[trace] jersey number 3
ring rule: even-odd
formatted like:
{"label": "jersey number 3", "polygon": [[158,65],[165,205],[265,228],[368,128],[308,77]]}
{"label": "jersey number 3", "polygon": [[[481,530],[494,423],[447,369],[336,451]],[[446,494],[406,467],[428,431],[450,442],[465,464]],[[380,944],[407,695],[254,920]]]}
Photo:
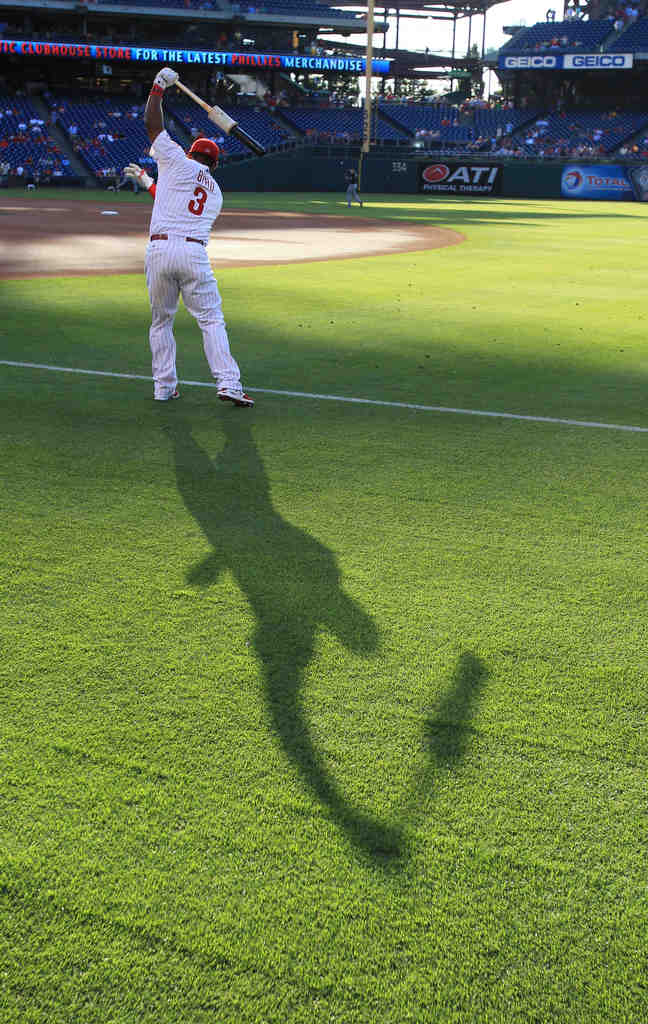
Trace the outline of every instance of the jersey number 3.
{"label": "jersey number 3", "polygon": [[189,201],[188,205],[188,209],[192,214],[197,215],[202,214],[206,201],[208,197],[208,193],[202,187],[196,187],[193,194],[195,198]]}

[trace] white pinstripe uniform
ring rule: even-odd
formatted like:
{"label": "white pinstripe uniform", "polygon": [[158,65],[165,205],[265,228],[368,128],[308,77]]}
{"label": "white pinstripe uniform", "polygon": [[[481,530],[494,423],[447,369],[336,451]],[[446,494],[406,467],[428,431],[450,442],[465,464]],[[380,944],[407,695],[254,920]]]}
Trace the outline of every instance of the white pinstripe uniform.
{"label": "white pinstripe uniform", "polygon": [[181,293],[186,308],[197,321],[202,332],[204,349],[211,373],[221,387],[241,388],[239,367],[231,355],[218,287],[209,262],[206,245],[213,222],[221,212],[222,196],[219,186],[204,165],[187,157],[183,149],[164,130],[155,138],[154,151],[158,166],[158,180],[150,227],[150,235],[167,235],[166,239],[151,240],[147,246],[145,268],[153,321],[149,333],[155,399],[167,399],[177,388],[176,351],[173,324]]}

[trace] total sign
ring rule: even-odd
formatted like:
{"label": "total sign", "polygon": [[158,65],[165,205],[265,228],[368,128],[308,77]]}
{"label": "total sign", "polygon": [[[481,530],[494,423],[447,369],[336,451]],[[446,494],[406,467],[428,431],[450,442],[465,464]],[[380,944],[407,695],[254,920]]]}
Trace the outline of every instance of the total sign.
{"label": "total sign", "polygon": [[490,194],[499,193],[501,185],[501,166],[487,165],[464,165],[456,163],[421,164],[419,191],[426,193],[467,194]]}
{"label": "total sign", "polygon": [[618,165],[571,165],[565,167],[562,174],[561,190],[564,197],[577,199],[626,200],[632,200],[634,196],[632,185],[625,168]]}

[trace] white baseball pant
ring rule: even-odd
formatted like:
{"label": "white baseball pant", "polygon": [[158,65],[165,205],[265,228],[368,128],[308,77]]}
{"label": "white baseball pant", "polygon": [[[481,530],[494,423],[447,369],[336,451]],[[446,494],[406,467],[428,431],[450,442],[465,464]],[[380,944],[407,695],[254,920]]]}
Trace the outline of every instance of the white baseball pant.
{"label": "white baseball pant", "polygon": [[173,324],[181,293],[186,309],[197,321],[202,333],[204,351],[212,375],[221,387],[240,388],[240,373],[238,365],[231,355],[218,287],[209,262],[206,246],[170,235],[166,240],[149,241],[146,253],[145,268],[152,315],[152,321],[149,336],[151,351],[155,398],[165,398],[177,388],[176,344],[173,332]]}

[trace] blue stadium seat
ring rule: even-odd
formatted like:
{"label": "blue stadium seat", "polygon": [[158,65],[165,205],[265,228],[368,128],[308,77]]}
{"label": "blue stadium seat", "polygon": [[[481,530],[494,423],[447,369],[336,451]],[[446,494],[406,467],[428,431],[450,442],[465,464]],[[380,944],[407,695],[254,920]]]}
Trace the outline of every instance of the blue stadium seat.
{"label": "blue stadium seat", "polygon": [[[501,48],[499,52],[506,55],[525,54],[532,52],[546,53],[557,52],[567,52],[577,49],[583,52],[596,52],[613,30],[613,18],[590,21],[571,21],[538,23],[531,27],[523,30]],[[552,40],[557,40],[558,44],[552,46]]]}
{"label": "blue stadium seat", "polygon": [[[357,107],[351,108],[294,108],[281,108],[282,115],[293,124],[303,136],[328,141],[353,141],[363,138],[363,110]],[[407,131],[395,126],[382,118],[378,117],[373,120],[372,138],[388,141],[400,141],[407,137]]]}
{"label": "blue stadium seat", "polygon": [[448,146],[453,149],[469,142],[476,137],[476,128],[467,123],[463,123],[456,109],[446,104],[419,104],[391,102],[386,102],[379,105],[379,111],[399,125],[401,129],[411,137],[416,137],[417,133],[421,133],[426,148],[443,150]]}
{"label": "blue stadium seat", "polygon": [[[287,127],[268,110],[246,106],[220,105],[222,109],[233,119],[239,123],[240,127],[259,142],[268,150],[278,149],[294,138]],[[201,134],[216,140],[226,155],[249,155],[250,151],[236,139],[230,136],[222,136],[218,128],[197,105],[189,101],[184,101],[175,96],[167,100],[167,108],[188,133],[196,130]]]}
{"label": "blue stadium seat", "polygon": [[629,25],[613,43],[609,47],[609,52],[623,52],[630,53],[639,50],[646,50],[648,47],[648,18],[641,18]]}
{"label": "blue stadium seat", "polygon": [[29,123],[42,119],[36,109],[26,97],[11,97],[0,93],[0,163],[8,163],[13,171],[20,166],[24,167],[25,177],[37,176],[41,180],[51,177],[55,179],[76,177],[69,164],[67,157],[61,152],[56,140],[51,137],[46,124],[38,125]]}
{"label": "blue stadium seat", "polygon": [[[523,150],[529,155],[536,155],[540,150],[559,149],[558,155],[577,155],[571,152],[583,146],[586,151],[583,155],[588,155],[587,150],[594,156],[600,150],[600,155],[611,154],[625,141],[633,136],[648,124],[648,115],[605,112],[592,112],[566,111],[562,114],[548,113],[539,118],[522,132],[517,134],[516,138]],[[539,137],[530,143],[531,134],[538,128],[539,122],[543,130]]]}
{"label": "blue stadium seat", "polygon": [[119,173],[126,164],[135,161],[150,170],[155,165],[149,154],[150,145],[143,121],[143,106],[134,104],[122,99],[107,99],[99,98],[85,101],[60,95],[51,98],[52,109],[56,110],[58,118],[78,156],[98,179]]}

